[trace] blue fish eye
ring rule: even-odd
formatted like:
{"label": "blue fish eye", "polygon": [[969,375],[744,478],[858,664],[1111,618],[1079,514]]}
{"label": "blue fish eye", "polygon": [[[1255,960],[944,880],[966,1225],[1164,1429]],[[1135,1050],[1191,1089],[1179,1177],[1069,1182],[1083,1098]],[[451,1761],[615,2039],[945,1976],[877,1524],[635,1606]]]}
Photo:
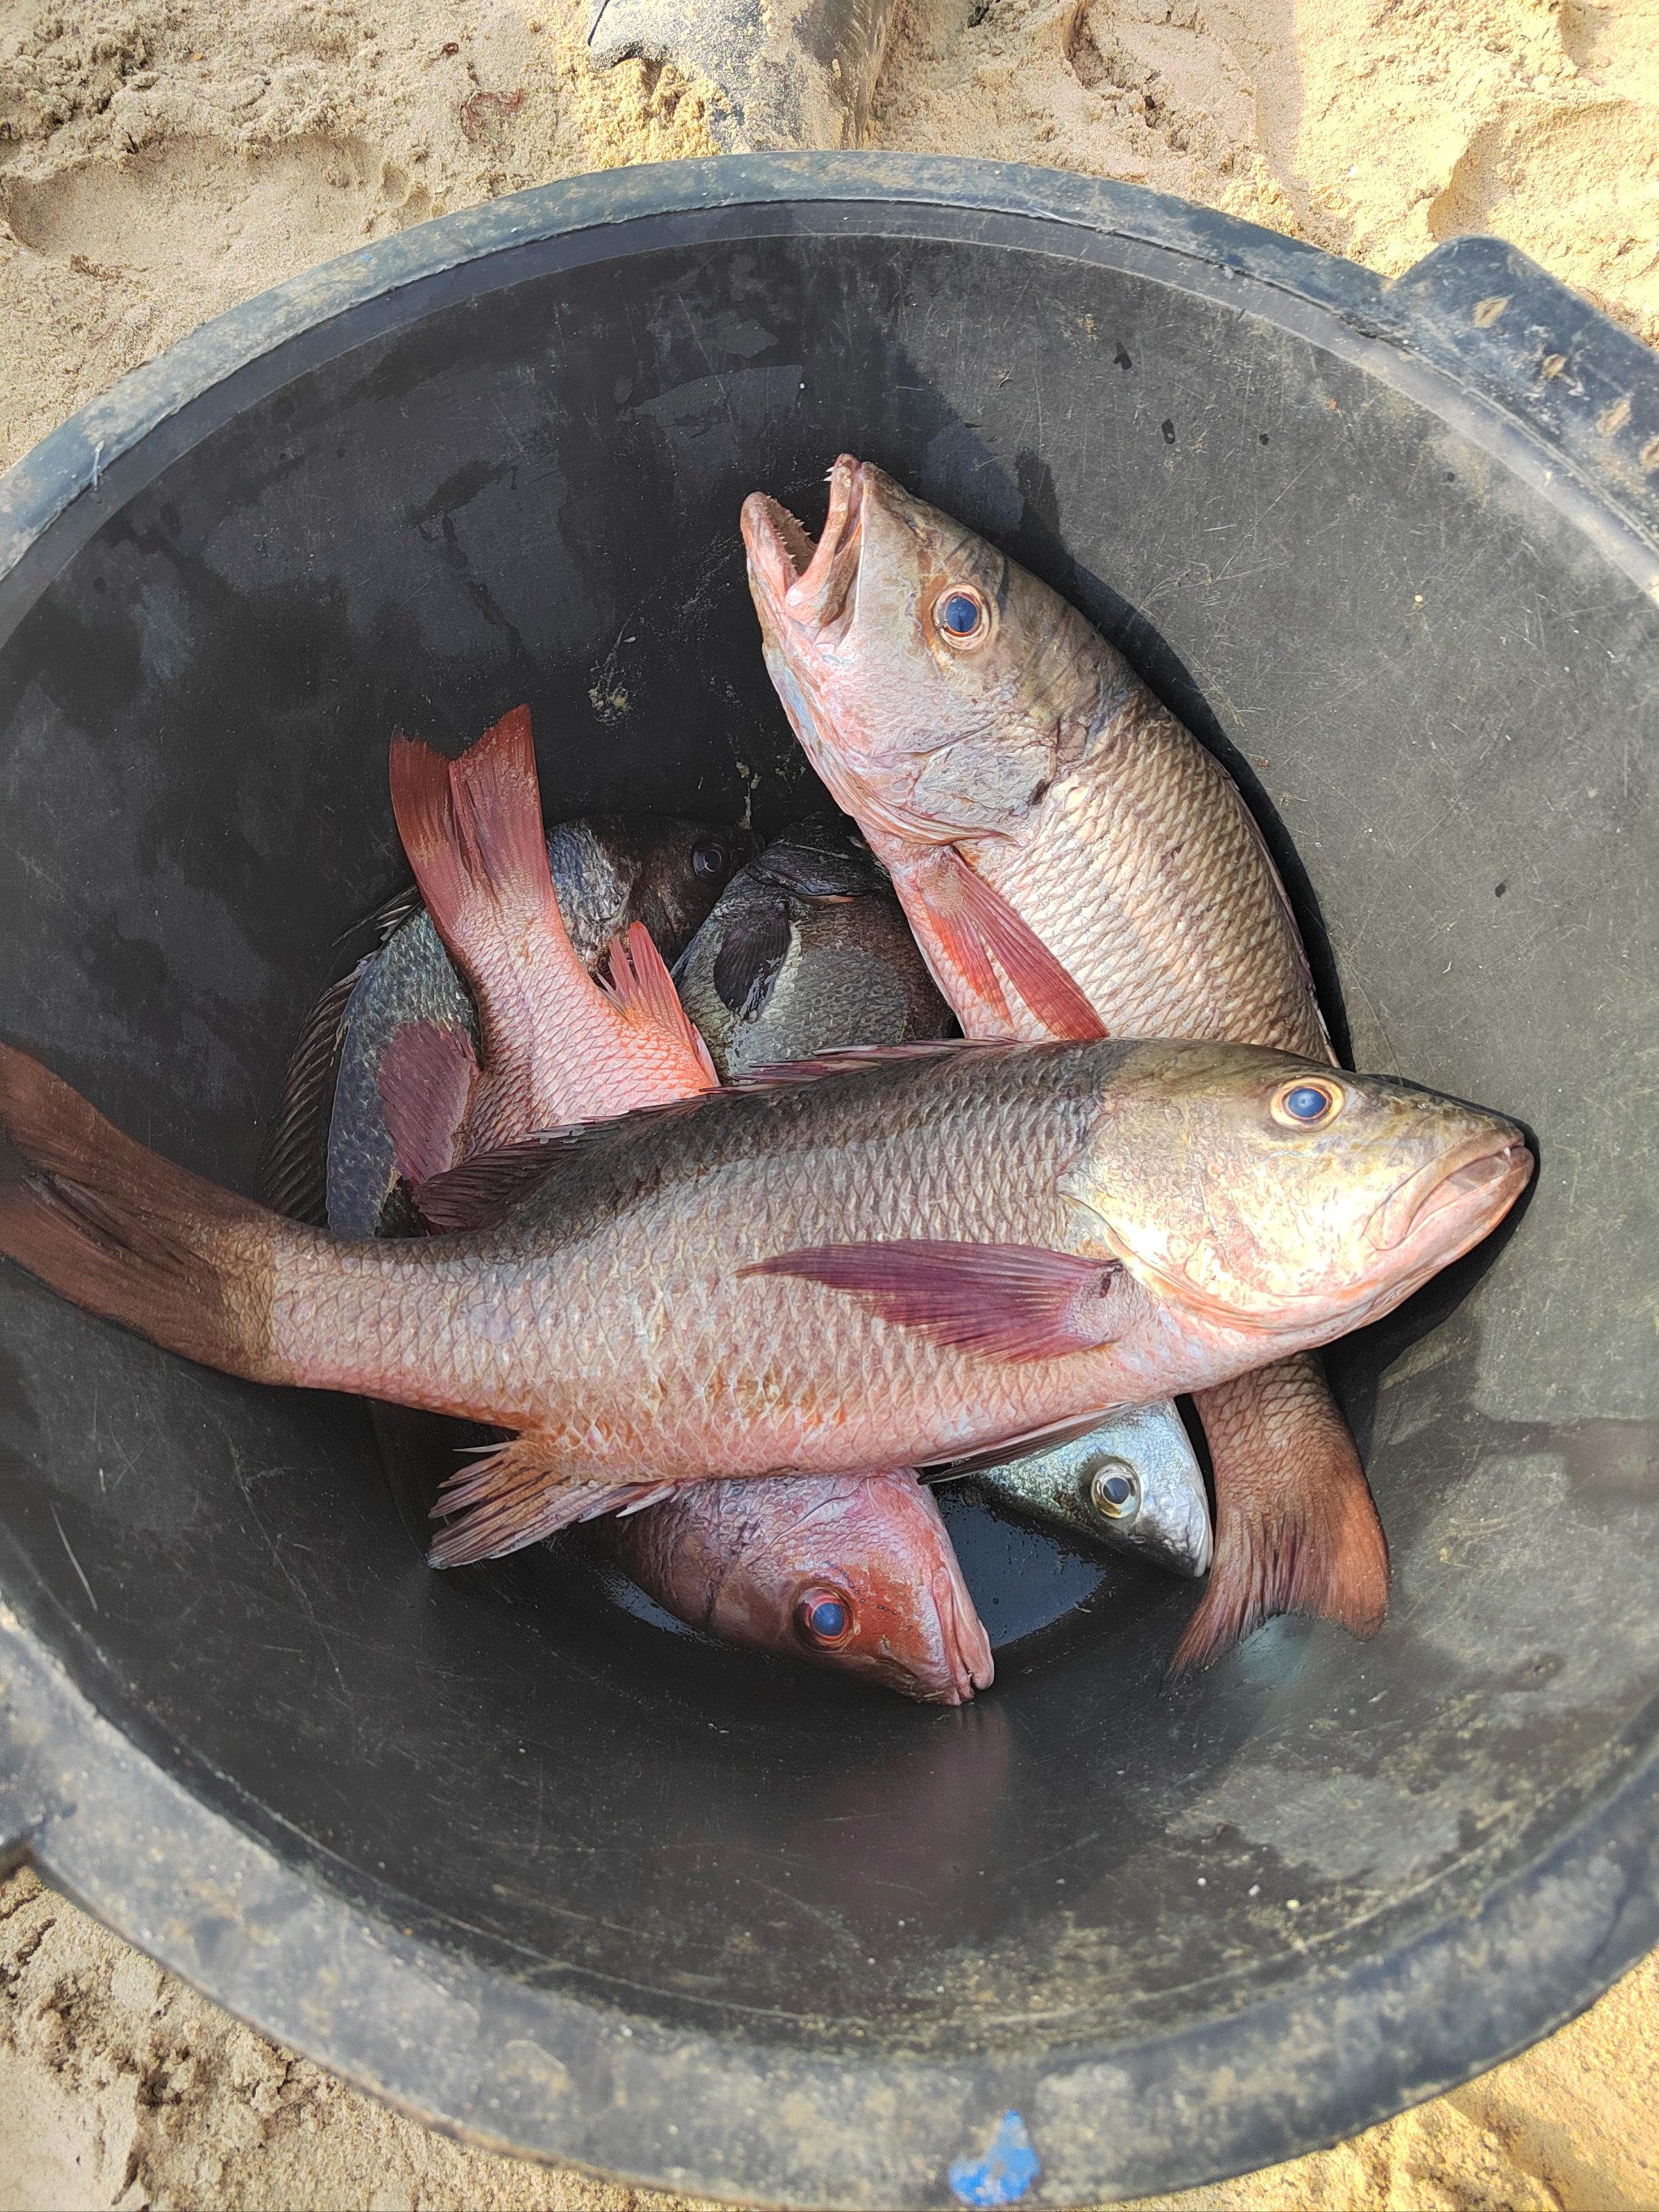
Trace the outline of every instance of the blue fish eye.
{"label": "blue fish eye", "polygon": [[950,635],[959,638],[969,637],[980,628],[983,619],[983,611],[980,600],[964,592],[955,592],[947,596],[941,604],[939,614],[939,625]]}
{"label": "blue fish eye", "polygon": [[1316,1085],[1294,1086],[1285,1096],[1282,1102],[1285,1112],[1297,1121],[1313,1122],[1325,1117],[1330,1111],[1334,1103],[1330,1093]]}
{"label": "blue fish eye", "polygon": [[797,1616],[801,1632],[811,1641],[825,1644],[837,1643],[846,1636],[852,1622],[849,1603],[830,1591],[822,1590],[809,1594],[800,1601]]}

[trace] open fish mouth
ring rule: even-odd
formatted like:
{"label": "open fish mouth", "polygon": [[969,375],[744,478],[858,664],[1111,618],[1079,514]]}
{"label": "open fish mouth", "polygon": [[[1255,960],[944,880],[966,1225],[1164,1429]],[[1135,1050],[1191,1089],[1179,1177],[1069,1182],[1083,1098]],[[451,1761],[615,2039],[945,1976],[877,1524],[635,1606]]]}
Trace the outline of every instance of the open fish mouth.
{"label": "open fish mouth", "polygon": [[768,494],[752,493],[744,503],[742,525],[751,566],[775,613],[784,613],[794,623],[824,630],[848,614],[861,551],[866,466],[852,456],[842,454],[830,469],[829,511],[822,534],[816,543],[798,518]]}

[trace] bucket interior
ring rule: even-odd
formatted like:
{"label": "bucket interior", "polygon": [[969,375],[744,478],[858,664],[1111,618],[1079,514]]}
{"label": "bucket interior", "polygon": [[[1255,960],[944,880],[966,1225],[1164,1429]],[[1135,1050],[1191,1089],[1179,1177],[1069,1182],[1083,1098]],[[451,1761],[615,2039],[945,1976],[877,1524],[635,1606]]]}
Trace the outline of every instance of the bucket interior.
{"label": "bucket interior", "polygon": [[169,457],[112,471],[103,526],[31,571],[0,654],[0,1026],[165,1154],[249,1191],[289,1048],[350,927],[404,879],[386,793],[386,738],[399,726],[454,751],[520,699],[532,705],[549,815],[641,807],[780,828],[819,803],[763,671],[736,517],[757,487],[817,522],[828,462],[851,449],[984,532],[1078,601],[1238,775],[1283,865],[1350,1060],[1510,1111],[1538,1134],[1540,1178],[1521,1223],[1330,1361],[1376,1490],[1395,1564],[1393,1613],[1374,1644],[1283,1620],[1197,1681],[1163,1683],[1194,1587],[951,1507],[999,1655],[995,1689],[959,1713],[921,1708],[674,1634],[556,1551],[434,1576],[395,1507],[361,1403],[241,1384],[161,1354],[0,1269],[0,1510],[6,1591],[104,1711],[211,1800],[379,1915],[521,1978],[769,2043],[989,2051],[1152,2035],[1459,1912],[1601,1797],[1651,1736],[1658,1653],[1653,1119],[1640,1069],[1659,1026],[1652,955],[1659,609],[1551,495],[1406,392],[1268,312],[1105,261],[1041,251],[986,222],[970,236],[744,235],[544,268],[528,251],[485,288],[435,287],[428,310],[172,425]]}

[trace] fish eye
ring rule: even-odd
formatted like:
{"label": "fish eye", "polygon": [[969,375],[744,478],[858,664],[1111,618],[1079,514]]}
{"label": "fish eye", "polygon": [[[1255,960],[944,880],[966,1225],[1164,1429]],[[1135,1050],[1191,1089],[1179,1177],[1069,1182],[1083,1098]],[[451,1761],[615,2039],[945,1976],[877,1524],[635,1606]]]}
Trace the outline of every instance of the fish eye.
{"label": "fish eye", "polygon": [[724,842],[716,837],[709,836],[700,840],[692,849],[691,863],[695,874],[706,879],[724,874],[728,864],[728,850]]}
{"label": "fish eye", "polygon": [[1311,1128],[1325,1125],[1335,1118],[1344,1102],[1344,1094],[1337,1085],[1323,1080],[1302,1080],[1282,1086],[1275,1095],[1271,1106],[1275,1118],[1288,1127]]}
{"label": "fish eye", "polygon": [[1132,1519],[1138,1512],[1142,1500],[1139,1477],[1130,1463],[1116,1456],[1106,1458],[1096,1467],[1090,1478],[1088,1492],[1091,1504],[1105,1518],[1115,1521]]}
{"label": "fish eye", "polygon": [[982,635],[987,624],[986,601],[975,589],[963,586],[946,591],[935,605],[935,621],[942,635],[951,642],[960,644],[970,643]]}
{"label": "fish eye", "polygon": [[799,1600],[794,1612],[797,1632],[806,1644],[821,1650],[838,1648],[848,1640],[855,1626],[853,1602],[846,1592],[830,1586],[819,1585],[806,1590]]}

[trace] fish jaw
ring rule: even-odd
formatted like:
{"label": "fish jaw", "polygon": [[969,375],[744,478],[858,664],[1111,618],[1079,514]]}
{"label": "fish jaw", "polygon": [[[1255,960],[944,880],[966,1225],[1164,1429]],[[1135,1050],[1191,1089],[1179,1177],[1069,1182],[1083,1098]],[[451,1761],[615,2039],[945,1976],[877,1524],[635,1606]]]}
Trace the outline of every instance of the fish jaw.
{"label": "fish jaw", "polygon": [[1431,1271],[1460,1256],[1502,1218],[1530,1181],[1536,1162],[1517,1128],[1494,1139],[1485,1135],[1472,1139],[1463,1152],[1449,1162],[1434,1163],[1406,1179],[1378,1208],[1367,1231],[1378,1251],[1412,1256]]}
{"label": "fish jaw", "polygon": [[860,774],[860,758],[882,750],[878,738],[863,731],[851,697],[858,658],[854,650],[860,572],[866,549],[865,520],[869,486],[883,477],[867,464],[843,453],[830,471],[830,505],[823,531],[816,543],[796,517],[769,495],[754,492],[745,500],[741,516],[751,592],[761,627],[766,665],[794,733],[818,775],[843,811],[854,816],[886,864],[908,840],[949,838],[951,830],[918,822],[883,788],[884,781]]}
{"label": "fish jaw", "polygon": [[861,544],[865,465],[845,453],[836,459],[829,473],[830,501],[824,528],[816,544],[797,518],[769,494],[753,493],[744,502],[741,519],[757,603],[763,624],[787,622],[823,638],[851,618],[853,592]]}

